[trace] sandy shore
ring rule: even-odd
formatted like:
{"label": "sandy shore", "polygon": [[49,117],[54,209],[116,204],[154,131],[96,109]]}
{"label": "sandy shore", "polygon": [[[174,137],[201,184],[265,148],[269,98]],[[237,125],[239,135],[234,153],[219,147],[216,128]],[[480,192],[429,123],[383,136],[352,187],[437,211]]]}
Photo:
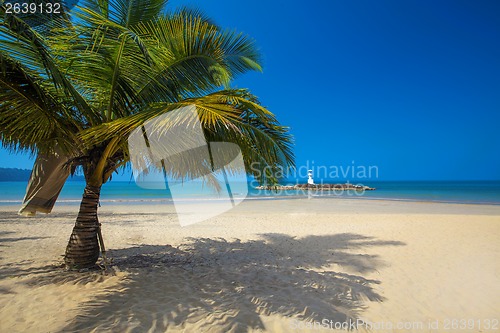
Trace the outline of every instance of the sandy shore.
{"label": "sandy shore", "polygon": [[230,212],[188,227],[179,227],[171,205],[105,205],[99,209],[106,244],[114,261],[111,274],[66,272],[61,269],[62,255],[76,216],[78,206],[58,206],[52,214],[28,218],[16,216],[17,207],[0,206],[0,332],[235,332],[260,331],[281,332],[336,331],[329,328],[346,323],[362,331],[368,327],[374,332],[500,332],[500,206],[472,205],[332,199],[254,200],[245,202]]}

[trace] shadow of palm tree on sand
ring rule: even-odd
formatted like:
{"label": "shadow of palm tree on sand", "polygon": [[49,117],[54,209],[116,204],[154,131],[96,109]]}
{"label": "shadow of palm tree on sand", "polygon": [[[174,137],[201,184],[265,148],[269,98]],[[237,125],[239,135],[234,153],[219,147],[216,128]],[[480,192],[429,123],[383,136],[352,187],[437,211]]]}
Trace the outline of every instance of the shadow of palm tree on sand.
{"label": "shadow of palm tree on sand", "polygon": [[[361,249],[372,247],[405,245],[401,242],[378,240],[357,234],[343,234],[297,238],[281,234],[264,234],[261,240],[245,241],[227,241],[223,239],[188,239],[186,243],[176,248],[169,246],[144,245],[111,251],[114,266],[130,272],[121,291],[109,293],[83,305],[81,313],[62,331],[81,332],[161,332],[189,327],[189,331],[208,332],[246,332],[251,329],[264,331],[265,327],[260,315],[279,315],[306,321],[320,321],[325,317],[338,323],[357,318],[366,306],[367,301],[381,302],[384,298],[372,289],[379,281],[365,278],[361,274],[375,271],[385,263],[377,256],[357,253]],[[350,273],[341,273],[334,270],[336,263]]]}

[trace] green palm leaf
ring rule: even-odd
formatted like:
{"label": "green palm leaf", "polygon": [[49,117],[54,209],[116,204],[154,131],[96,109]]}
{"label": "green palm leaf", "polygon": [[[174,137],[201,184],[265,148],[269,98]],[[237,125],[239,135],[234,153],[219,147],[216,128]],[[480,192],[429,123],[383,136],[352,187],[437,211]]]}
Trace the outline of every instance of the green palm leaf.
{"label": "green palm leaf", "polygon": [[63,103],[54,90],[50,91],[40,82],[34,81],[23,69],[7,60],[2,59],[0,78],[0,129],[0,139],[4,147],[14,150],[33,150],[50,151],[56,144],[67,151],[75,150],[74,143],[76,139],[74,133],[78,130],[75,119],[71,116],[72,110]]}
{"label": "green palm leaf", "polygon": [[[177,108],[190,105],[196,105],[200,121],[209,141],[226,142],[232,142],[238,145],[242,150],[245,163],[249,167],[252,162],[258,162],[260,168],[278,165],[287,167],[293,164],[292,140],[287,128],[279,125],[273,114],[252,100],[254,98],[245,90],[224,90],[203,97],[187,99],[177,103],[158,103],[150,106],[149,110],[126,117],[121,118],[81,132],[80,138],[85,145],[92,146],[105,142],[117,137],[124,141],[137,128],[141,126],[146,122]],[[156,132],[169,131],[169,124],[157,124]],[[190,126],[186,122],[186,127]]]}

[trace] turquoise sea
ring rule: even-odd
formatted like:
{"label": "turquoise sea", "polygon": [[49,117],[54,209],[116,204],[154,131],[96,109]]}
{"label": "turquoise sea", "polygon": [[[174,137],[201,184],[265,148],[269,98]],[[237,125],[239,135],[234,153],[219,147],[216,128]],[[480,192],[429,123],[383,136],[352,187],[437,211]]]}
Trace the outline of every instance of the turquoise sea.
{"label": "turquoise sea", "polygon": [[[351,198],[356,199],[378,199],[459,203],[471,203],[500,205],[500,181],[368,181],[362,184],[372,187],[376,187],[376,191],[367,191],[363,193],[352,191],[326,192],[302,192],[291,190],[278,192],[257,190],[252,182],[248,183],[248,195],[247,200],[258,199],[275,199],[305,197],[325,197],[335,199]],[[101,202],[153,204],[162,201],[172,201],[171,195],[168,190],[158,190],[144,189],[138,186],[132,181],[111,181],[103,186],[101,193]],[[15,205],[22,203],[27,184],[26,182],[0,182],[0,205]],[[59,204],[79,204],[84,186],[82,181],[68,181],[64,187],[58,200]],[[198,186],[192,187],[184,185],[182,195],[187,199],[201,197]],[[241,184],[237,190],[233,190],[234,196],[244,193],[245,184]],[[338,179],[330,183],[339,183]]]}

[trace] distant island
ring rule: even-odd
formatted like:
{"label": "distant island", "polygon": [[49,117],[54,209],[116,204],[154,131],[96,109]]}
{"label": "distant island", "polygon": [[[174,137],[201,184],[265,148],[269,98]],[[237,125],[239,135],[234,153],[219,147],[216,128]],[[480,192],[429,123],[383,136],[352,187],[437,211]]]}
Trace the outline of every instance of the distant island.
{"label": "distant island", "polygon": [[28,181],[30,177],[31,172],[32,171],[28,169],[8,168],[0,168],[0,180],[1,182],[14,181]]}
{"label": "distant island", "polygon": [[[32,170],[28,169],[10,168],[0,168],[0,182],[28,182],[31,174]],[[85,177],[76,175],[67,179],[70,181],[83,181]]]}

